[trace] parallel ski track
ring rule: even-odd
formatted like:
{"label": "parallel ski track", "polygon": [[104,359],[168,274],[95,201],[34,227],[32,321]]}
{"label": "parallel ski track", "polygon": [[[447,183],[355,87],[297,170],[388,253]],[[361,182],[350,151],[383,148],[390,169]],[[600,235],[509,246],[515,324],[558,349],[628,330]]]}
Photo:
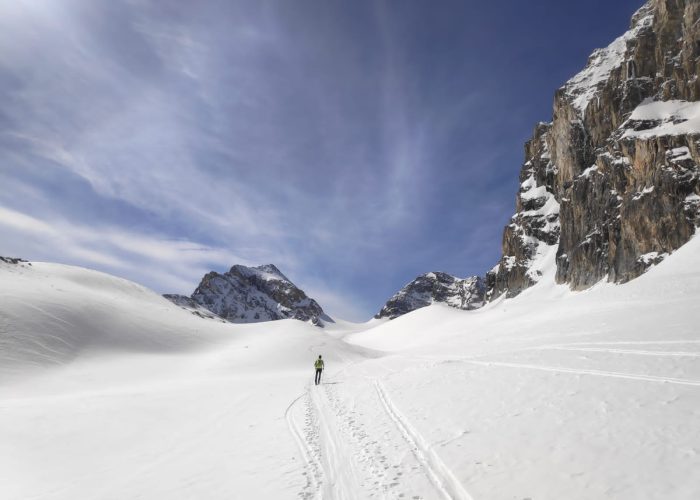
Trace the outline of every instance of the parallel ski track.
{"label": "parallel ski track", "polygon": [[335,424],[335,417],[324,400],[322,385],[318,385],[316,389],[310,388],[310,398],[317,411],[321,428],[322,462],[326,481],[322,489],[322,499],[350,500],[356,498],[360,493],[361,487],[352,457],[346,448],[346,445]]}
{"label": "parallel ski track", "polygon": [[310,450],[304,438],[303,433],[298,427],[291,412],[292,409],[303,397],[308,396],[308,392],[304,392],[290,403],[285,412],[285,418],[289,429],[294,439],[304,461],[307,470],[306,477],[307,482],[306,489],[312,488],[315,493],[314,498],[321,499],[321,488],[322,484],[317,480],[317,476],[321,476],[323,471],[322,465],[315,458],[312,450]]}
{"label": "parallel ski track", "polygon": [[396,407],[390,399],[381,383],[375,379],[374,383],[375,389],[385,411],[397,427],[410,446],[413,454],[426,471],[430,480],[445,499],[452,500],[473,500],[472,496],[467,492],[451,471],[414,428]]}
{"label": "parallel ski track", "polygon": [[465,362],[485,366],[497,366],[545,371],[554,372],[567,373],[579,375],[590,375],[644,381],[660,383],[667,383],[692,386],[700,386],[700,381],[696,380],[634,374],[596,370],[576,369],[568,368],[515,363],[490,361],[478,361],[473,360]]}
{"label": "parallel ski track", "polygon": [[700,340],[687,339],[689,340],[656,340],[634,341],[601,341],[579,342],[567,343],[558,345],[565,346],[579,346],[601,345],[601,346],[608,345],[662,345],[667,344],[671,345],[678,344],[700,344]]}
{"label": "parallel ski track", "polygon": [[666,356],[673,357],[700,357],[700,352],[670,351],[653,351],[629,349],[612,349],[597,347],[584,347],[548,346],[538,348],[538,350],[556,350],[569,351],[592,352],[619,354],[641,355],[662,357]]}

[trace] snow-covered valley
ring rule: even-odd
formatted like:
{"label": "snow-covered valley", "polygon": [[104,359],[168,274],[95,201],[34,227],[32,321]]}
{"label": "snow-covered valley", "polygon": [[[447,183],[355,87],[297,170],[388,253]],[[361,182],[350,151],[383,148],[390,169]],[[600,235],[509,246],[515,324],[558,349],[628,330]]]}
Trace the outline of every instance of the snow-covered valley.
{"label": "snow-covered valley", "polygon": [[[463,311],[436,304],[389,321],[375,320],[361,325],[338,322],[323,329],[295,320],[238,325],[196,317],[137,284],[92,271],[53,264],[0,264],[0,490],[3,499],[252,498],[653,499],[695,499],[700,495],[700,315],[700,241],[697,237],[641,277],[625,285],[600,284],[585,292],[571,292],[548,276],[514,299],[497,300],[476,311]],[[313,386],[313,364],[319,353],[327,360],[323,385]]]}

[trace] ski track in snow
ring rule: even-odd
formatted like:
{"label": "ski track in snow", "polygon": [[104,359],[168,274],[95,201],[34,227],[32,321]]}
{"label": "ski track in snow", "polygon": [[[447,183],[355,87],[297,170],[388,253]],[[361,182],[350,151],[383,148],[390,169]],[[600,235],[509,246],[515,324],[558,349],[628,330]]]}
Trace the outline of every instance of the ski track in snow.
{"label": "ski track in snow", "polygon": [[373,384],[385,411],[400,430],[415,456],[424,468],[431,481],[442,495],[449,500],[474,500],[444,463],[431,448],[422,437],[399,411],[387,395],[380,381],[375,379]]}
{"label": "ski track in snow", "polygon": [[[297,496],[303,499],[357,499],[361,498],[408,499],[438,498],[432,494],[425,496],[418,495],[414,488],[431,491],[434,487],[438,495],[449,500],[473,500],[451,472],[392,403],[378,380],[358,377],[357,382],[366,381],[368,391],[363,391],[369,398],[360,409],[339,396],[336,385],[343,382],[325,382],[316,387],[309,385],[306,392],[290,403],[285,413],[289,429],[303,458],[306,483]],[[304,426],[300,425],[300,404],[304,400]]]}
{"label": "ski track in snow", "polygon": [[334,414],[329,407],[324,394],[323,383],[310,391],[312,406],[319,418],[321,460],[326,478],[322,497],[342,500],[355,498],[356,492],[360,491],[360,482],[352,454],[337,427]]}
{"label": "ski track in snow", "polygon": [[[560,289],[540,288],[472,315],[436,306],[412,312],[412,316],[347,333],[343,324],[323,335],[315,327],[291,320],[259,325],[235,325],[206,322],[133,285],[128,291],[123,281],[90,271],[45,264],[48,273],[16,280],[12,273],[0,275],[0,295],[13,301],[0,301],[0,368],[11,375],[0,384],[0,451],[2,499],[24,499],[205,498],[269,498],[387,500],[470,500],[474,497],[504,500],[613,498],[617,499],[668,498],[691,500],[699,499],[700,434],[697,430],[700,344],[698,338],[700,282],[700,238],[631,283],[569,296],[559,307],[542,309],[541,297],[560,296]],[[321,351],[338,373],[318,387],[307,383],[307,365]],[[598,321],[590,325],[580,320],[577,311]],[[82,282],[100,284],[99,295]]]}
{"label": "ski track in snow", "polygon": [[[298,496],[303,499],[347,499],[371,497],[390,498],[406,498],[404,494],[398,493],[397,485],[407,487],[396,482],[379,484],[387,479],[388,470],[386,450],[382,450],[380,442],[409,451],[418,463],[412,469],[424,474],[438,496],[450,500],[474,500],[470,494],[422,436],[396,407],[379,379],[366,377],[377,397],[373,399],[381,414],[373,414],[375,429],[369,429],[362,424],[363,410],[377,411],[377,408],[349,408],[343,402],[335,385],[343,382],[324,382],[316,387],[308,385],[305,393],[298,397],[290,404],[285,413],[289,429],[295,440],[304,461],[306,484]],[[700,342],[681,340],[647,341],[571,343],[530,348],[508,349],[509,353],[532,350],[554,350],[594,352],[633,355],[686,357],[700,358],[700,352],[637,350],[633,346],[656,345],[696,344]],[[626,379],[639,381],[694,386],[700,386],[699,380],[597,370],[592,370],[509,362],[478,360],[482,355],[447,358],[439,361],[456,361],[485,366],[494,366]],[[304,426],[302,430],[294,416],[294,409],[305,400]],[[378,422],[383,413],[398,434],[387,439],[386,423]],[[377,439],[378,429],[384,423],[384,439]],[[433,357],[411,356],[423,360],[437,361]],[[394,465],[394,474],[400,466],[403,470],[406,464]],[[410,470],[399,471],[396,480]]]}
{"label": "ski track in snow", "polygon": [[578,346],[601,345],[662,345],[667,344],[671,345],[678,344],[700,344],[700,340],[686,339],[688,340],[657,340],[635,341],[627,341],[587,342],[582,342],[568,343],[562,346]]}
{"label": "ski track in snow", "polygon": [[680,357],[700,357],[700,352],[670,351],[653,351],[624,349],[611,349],[591,347],[576,347],[554,346],[545,347],[537,348],[537,350],[557,350],[583,352],[596,352],[618,354],[646,355],[651,356],[657,356],[661,357],[665,356]]}
{"label": "ski track in snow", "polygon": [[566,373],[578,375],[590,375],[643,381],[661,383],[669,383],[681,385],[696,386],[700,386],[700,381],[696,380],[674,378],[616,372],[603,371],[598,370],[575,369],[563,367],[557,367],[505,362],[489,361],[478,361],[473,360],[464,362],[484,366],[498,366],[514,368],[520,368],[554,372]]}
{"label": "ski track in snow", "polygon": [[[300,430],[292,414],[296,405],[302,398],[306,398],[308,402],[309,395],[307,391],[298,397],[290,403],[285,412],[285,417],[289,430],[293,437],[305,463],[303,473],[306,479],[306,484],[298,496],[305,499],[314,498],[320,498],[322,482],[322,467],[318,461],[317,457],[317,453],[312,444],[314,440],[307,440],[307,436],[313,436],[313,432]],[[311,424],[308,411],[306,412],[306,421],[310,427],[314,427]]]}

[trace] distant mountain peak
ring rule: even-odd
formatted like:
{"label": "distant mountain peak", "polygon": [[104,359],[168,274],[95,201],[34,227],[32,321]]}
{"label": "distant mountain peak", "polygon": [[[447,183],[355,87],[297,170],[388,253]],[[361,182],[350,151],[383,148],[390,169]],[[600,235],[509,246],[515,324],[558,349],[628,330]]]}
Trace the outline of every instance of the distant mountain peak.
{"label": "distant mountain peak", "polygon": [[268,264],[252,267],[238,264],[231,267],[229,271],[222,274],[213,271],[206,274],[193,294],[189,297],[174,295],[165,295],[169,300],[201,316],[202,308],[225,320],[235,323],[249,323],[291,318],[309,322],[322,327],[323,323],[333,321],[315,300],[309,297],[290,280],[273,264]]}
{"label": "distant mountain peak", "polygon": [[443,303],[452,307],[466,310],[475,309],[483,305],[486,287],[482,278],[476,276],[462,279],[443,272],[428,272],[417,277],[405,286],[390,298],[375,318],[386,318],[393,319],[412,311],[436,303]]}
{"label": "distant mountain peak", "polygon": [[270,280],[281,280],[291,282],[274,264],[267,264],[251,267],[238,264],[231,267],[229,273],[239,274],[247,276],[258,275],[261,279]]}

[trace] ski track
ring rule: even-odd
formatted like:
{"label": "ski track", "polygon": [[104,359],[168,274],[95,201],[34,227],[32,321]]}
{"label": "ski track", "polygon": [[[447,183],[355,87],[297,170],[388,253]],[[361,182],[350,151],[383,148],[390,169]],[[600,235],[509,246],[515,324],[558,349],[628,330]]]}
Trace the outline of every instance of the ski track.
{"label": "ski track", "polygon": [[[362,406],[358,409],[353,396],[349,401],[339,396],[338,382],[326,382],[316,387],[309,384],[306,391],[289,404],[285,413],[286,423],[301,453],[306,483],[296,497],[303,499],[353,499],[378,498],[389,500],[438,498],[432,495],[424,496],[417,494],[416,488],[429,491],[436,485],[455,483],[459,486],[438,486],[444,497],[453,500],[472,500],[467,494],[450,494],[449,489],[462,492],[461,486],[412,428],[405,421],[381,389],[373,390],[374,379],[360,377],[356,382],[367,383],[369,391],[360,391]],[[301,401],[305,402],[304,425],[300,425]]]}
{"label": "ski track", "polygon": [[[315,498],[321,499],[322,473],[322,468],[310,444],[305,438],[305,433],[300,430],[292,414],[293,409],[302,398],[309,398],[308,392],[305,392],[289,404],[285,412],[285,417],[289,430],[293,437],[304,461],[304,475],[306,479],[306,484],[298,496],[304,499]],[[307,433],[308,436],[313,433]]]}
{"label": "ski track", "polygon": [[700,357],[700,352],[668,351],[651,351],[627,349],[611,349],[591,347],[576,347],[554,346],[546,346],[537,349],[540,350],[558,350],[567,351],[590,352],[596,352],[618,354],[645,355],[663,357],[663,356],[680,357]]}
{"label": "ski track", "polygon": [[[399,431],[383,409],[375,390],[361,391],[362,396],[369,396],[369,400],[359,409],[353,397],[351,407],[338,396],[338,387],[330,384],[323,387],[330,406],[334,411],[336,421],[345,441],[354,452],[351,457],[355,462],[357,471],[363,473],[363,496],[370,498],[381,498],[385,500],[400,500],[409,497],[413,500],[421,500],[423,496],[416,494],[417,483],[423,483],[425,487],[431,488],[431,484],[418,462],[413,462],[413,455],[406,447],[406,443]],[[356,380],[370,384],[371,380],[365,378]]]}
{"label": "ski track", "polygon": [[594,342],[578,342],[562,344],[562,346],[579,346],[602,345],[600,346],[609,345],[662,345],[669,344],[667,345],[682,344],[700,344],[700,340],[648,340],[644,341],[612,341],[602,342],[598,341]]}
{"label": "ski track", "polygon": [[414,455],[424,468],[433,484],[444,497],[449,500],[474,500],[445,464],[407,420],[399,411],[387,395],[380,381],[375,378],[374,387],[385,411],[400,431],[411,448]]}
{"label": "ski track", "polygon": [[356,494],[361,491],[360,482],[352,454],[348,449],[335,421],[335,417],[324,398],[325,386],[321,384],[310,391],[312,404],[319,418],[320,429],[321,461],[327,479],[322,489],[322,499],[331,498],[341,500],[348,500],[356,498]]}
{"label": "ski track", "polygon": [[634,374],[596,370],[575,369],[563,367],[556,367],[493,361],[472,361],[465,362],[485,366],[498,366],[514,368],[520,368],[554,372],[567,373],[579,375],[591,375],[644,381],[662,383],[669,383],[681,385],[696,386],[700,386],[700,381],[695,380]]}

